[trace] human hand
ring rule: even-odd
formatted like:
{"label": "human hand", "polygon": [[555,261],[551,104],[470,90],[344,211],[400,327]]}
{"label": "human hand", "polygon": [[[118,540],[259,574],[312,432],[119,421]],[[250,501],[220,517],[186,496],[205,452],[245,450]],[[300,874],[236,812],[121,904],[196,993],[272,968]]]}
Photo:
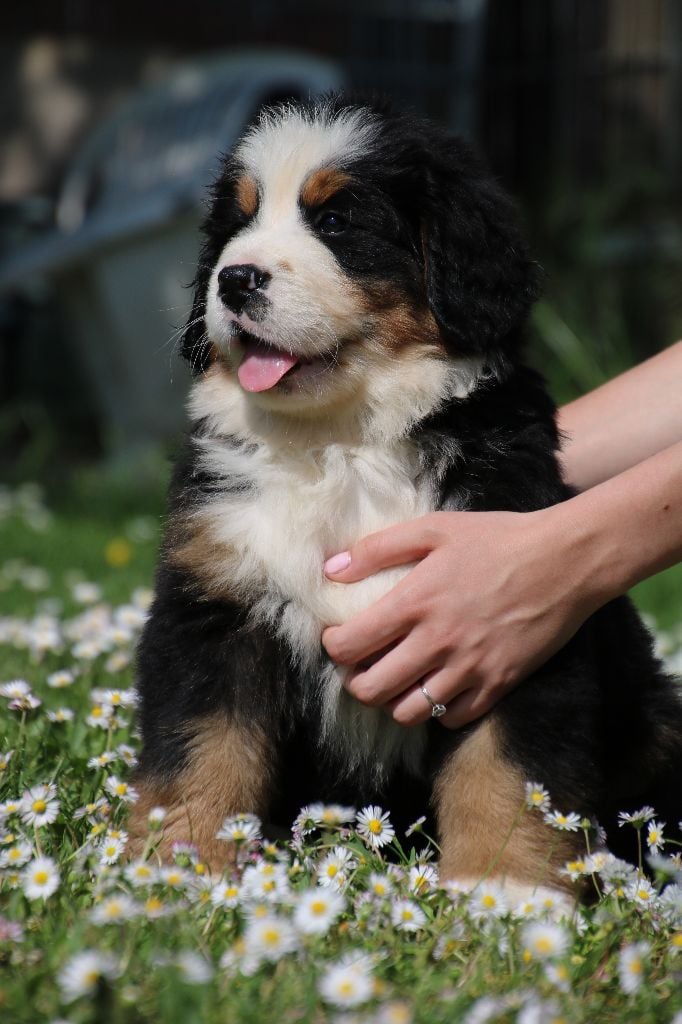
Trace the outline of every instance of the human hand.
{"label": "human hand", "polygon": [[531,513],[497,512],[437,512],[374,533],[325,563],[326,577],[338,583],[353,583],[388,567],[417,561],[408,574],[381,599],[343,624],[325,629],[321,641],[335,663],[354,667],[345,684],[351,695],[366,705],[383,707],[400,725],[416,725],[431,717],[430,703],[418,687],[425,686],[435,702],[448,706],[439,722],[454,729],[486,713],[508,691],[564,645],[584,621],[603,601],[592,586],[591,533],[577,526],[570,514],[569,502]]}

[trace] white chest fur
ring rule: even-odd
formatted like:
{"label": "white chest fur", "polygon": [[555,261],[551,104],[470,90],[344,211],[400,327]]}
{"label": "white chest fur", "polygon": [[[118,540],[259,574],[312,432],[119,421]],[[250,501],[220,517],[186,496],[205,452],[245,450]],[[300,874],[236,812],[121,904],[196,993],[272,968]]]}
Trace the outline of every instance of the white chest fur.
{"label": "white chest fur", "polygon": [[[265,446],[234,447],[218,439],[202,440],[202,462],[212,475],[243,482],[245,489],[213,498],[200,514],[208,520],[225,585],[254,607],[254,616],[273,625],[305,672],[320,663],[320,634],[326,625],[343,623],[387,592],[409,570],[407,566],[387,570],[354,584],[333,583],[325,578],[322,565],[327,557],[350,546],[356,540],[389,525],[424,514],[433,509],[433,493],[421,474],[416,453],[410,441],[403,440],[388,447],[331,444],[305,454],[288,455],[280,449],[274,453]],[[319,702],[320,720],[325,742],[337,748],[350,767],[370,766],[374,774],[381,774],[398,760],[406,760],[410,768],[417,771],[424,740],[423,729],[406,730],[394,724],[382,710],[366,708],[348,696],[343,688],[343,671],[326,663],[308,700]]]}

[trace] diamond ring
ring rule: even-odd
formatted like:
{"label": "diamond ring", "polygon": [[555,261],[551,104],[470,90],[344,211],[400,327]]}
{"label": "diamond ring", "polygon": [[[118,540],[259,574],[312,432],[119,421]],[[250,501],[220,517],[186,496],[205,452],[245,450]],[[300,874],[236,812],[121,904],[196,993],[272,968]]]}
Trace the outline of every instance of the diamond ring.
{"label": "diamond ring", "polygon": [[420,690],[431,706],[431,717],[436,718],[441,717],[446,711],[446,706],[440,703],[436,703],[426,688],[423,686],[419,686]]}

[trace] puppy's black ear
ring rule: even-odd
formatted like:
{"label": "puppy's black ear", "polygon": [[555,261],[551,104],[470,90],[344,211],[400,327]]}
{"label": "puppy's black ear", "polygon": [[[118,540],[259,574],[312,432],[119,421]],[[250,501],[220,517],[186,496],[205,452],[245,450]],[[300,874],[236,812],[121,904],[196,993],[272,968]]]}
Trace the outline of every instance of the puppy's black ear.
{"label": "puppy's black ear", "polygon": [[232,157],[224,158],[220,175],[210,189],[209,211],[201,226],[203,241],[200,249],[196,273],[192,286],[194,293],[192,308],[182,336],[181,352],[195,373],[203,372],[211,363],[211,345],[207,335],[205,320],[207,293],[212,272],[226,244],[244,220],[236,200],[235,189],[241,170]]}
{"label": "puppy's black ear", "polygon": [[452,353],[463,355],[491,355],[511,345],[516,338],[539,291],[540,269],[530,256],[511,202],[470,149],[460,140],[441,137],[426,156],[425,178],[423,183],[421,224],[427,296],[433,314]]}

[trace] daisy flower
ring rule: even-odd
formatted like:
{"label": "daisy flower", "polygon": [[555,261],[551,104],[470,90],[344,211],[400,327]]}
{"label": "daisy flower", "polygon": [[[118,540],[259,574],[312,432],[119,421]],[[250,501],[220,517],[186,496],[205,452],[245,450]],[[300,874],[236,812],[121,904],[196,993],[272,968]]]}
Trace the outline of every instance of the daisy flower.
{"label": "daisy flower", "polygon": [[426,916],[417,903],[411,900],[398,900],[393,905],[391,909],[391,919],[393,924],[398,930],[411,932],[416,931],[423,927],[426,921]]}
{"label": "daisy flower", "polygon": [[5,869],[13,869],[24,865],[30,860],[33,853],[33,849],[30,843],[23,841],[19,841],[0,851],[0,868]]}
{"label": "daisy flower", "polygon": [[36,709],[42,705],[42,701],[31,693],[30,693],[23,697],[11,700],[8,706],[9,710],[23,712]]}
{"label": "daisy flower", "polygon": [[94,690],[92,696],[95,701],[105,707],[116,708],[127,708],[134,707],[137,701],[137,692],[132,688],[124,690],[111,689],[105,690]]}
{"label": "daisy flower", "polygon": [[240,888],[238,884],[231,880],[227,880],[211,886],[210,891],[210,900],[213,905],[225,908],[234,908],[238,906],[240,899]]}
{"label": "daisy flower", "polygon": [[50,857],[37,857],[24,867],[21,878],[21,882],[24,893],[30,899],[46,899],[56,891],[59,885],[60,877],[56,862]]}
{"label": "daisy flower", "polygon": [[426,815],[422,815],[412,823],[410,825],[405,832],[405,837],[409,837],[415,833],[422,831],[422,827],[426,820]]}
{"label": "daisy flower", "polygon": [[22,801],[22,821],[26,824],[37,828],[53,823],[58,816],[60,804],[56,797],[56,788],[51,784],[32,787],[23,794]]}
{"label": "daisy flower", "polygon": [[659,853],[665,843],[663,832],[666,823],[657,822],[655,819],[648,822],[647,833],[647,843],[649,850],[655,853]]}
{"label": "daisy flower", "polygon": [[335,890],[320,886],[300,894],[294,912],[294,923],[298,931],[307,935],[323,935],[327,933],[334,922],[345,909],[345,899]]}
{"label": "daisy flower", "polygon": [[138,793],[134,788],[124,781],[120,779],[115,775],[111,775],[106,781],[105,788],[109,794],[119,799],[123,803],[135,803],[138,798]]}
{"label": "daisy flower", "polygon": [[160,830],[166,817],[167,813],[165,808],[159,806],[151,808],[147,818],[148,825],[151,831],[156,831]]}
{"label": "daisy flower", "polygon": [[11,798],[0,804],[0,821],[20,813],[23,809],[23,799]]}
{"label": "daisy flower", "polygon": [[348,1008],[360,1005],[370,999],[373,993],[373,981],[369,968],[362,957],[357,956],[352,959],[345,958],[327,967],[318,983],[318,989],[324,1001],[340,1008]]}
{"label": "daisy flower", "polygon": [[231,842],[239,843],[257,840],[261,835],[261,823],[259,818],[252,814],[242,814],[226,818],[217,834],[217,838],[224,839]]}
{"label": "daisy flower", "polygon": [[534,782],[527,782],[525,788],[525,794],[526,804],[529,809],[535,809],[544,812],[548,812],[550,808],[550,797],[548,792],[540,783]]}
{"label": "daisy flower", "polygon": [[356,812],[355,808],[338,804],[333,804],[313,803],[307,809],[310,817],[324,827],[333,828],[337,828],[342,825],[350,822],[355,818]]}
{"label": "daisy flower", "polygon": [[26,681],[19,679],[0,684],[0,696],[12,700],[20,700],[26,697],[31,693],[31,689],[29,685]]}
{"label": "daisy flower", "polygon": [[111,865],[115,863],[124,851],[125,847],[125,843],[119,838],[105,838],[104,842],[97,848],[100,858],[100,862],[105,865]]}
{"label": "daisy flower", "polygon": [[12,757],[14,753],[14,750],[9,750],[4,752],[0,752],[0,773],[4,772],[9,766]]}
{"label": "daisy flower", "polygon": [[318,883],[323,886],[329,886],[341,889],[347,882],[349,873],[354,869],[356,863],[350,850],[337,845],[320,862],[317,869]]}
{"label": "daisy flower", "polygon": [[130,919],[138,913],[138,906],[131,898],[124,894],[118,894],[105,899],[94,907],[91,914],[91,921],[96,924],[119,923]]}
{"label": "daisy flower", "polygon": [[145,861],[132,861],[127,865],[124,871],[125,878],[135,887],[139,887],[152,884],[157,881],[158,876],[158,872],[155,866]]}
{"label": "daisy flower", "polygon": [[70,1002],[80,997],[93,994],[96,990],[101,978],[113,979],[118,973],[116,961],[111,954],[92,950],[77,953],[67,962],[58,975],[59,984],[65,1001]]}
{"label": "daisy flower", "polygon": [[469,912],[475,920],[481,920],[487,918],[500,917],[507,913],[508,909],[507,901],[502,887],[493,882],[486,882],[479,885],[472,891],[469,906]]}
{"label": "daisy flower", "polygon": [[655,812],[653,808],[649,806],[645,806],[640,809],[631,813],[625,812],[619,812],[618,817],[618,825],[621,827],[626,824],[631,824],[636,828],[640,828],[648,821],[655,817]]}
{"label": "daisy flower", "polygon": [[116,749],[116,754],[118,758],[124,762],[127,766],[131,768],[136,766],[138,762],[136,752],[133,748],[126,744],[120,744]]}
{"label": "daisy flower", "polygon": [[94,704],[91,708],[90,712],[86,718],[86,724],[92,727],[106,729],[110,727],[113,714],[113,708],[99,704]]}
{"label": "daisy flower", "polygon": [[284,865],[262,861],[255,865],[250,865],[245,868],[242,878],[242,886],[245,897],[259,901],[263,900],[270,903],[277,903],[287,898],[289,894],[289,887],[287,870]]}
{"label": "daisy flower", "polygon": [[364,808],[356,814],[357,826],[357,832],[367,845],[373,849],[379,849],[392,841],[395,836],[395,831],[389,820],[389,814],[377,806],[369,806]]}
{"label": "daisy flower", "polygon": [[181,980],[189,984],[204,984],[210,981],[213,976],[213,967],[205,957],[191,950],[184,950],[175,957],[174,965]]}
{"label": "daisy flower", "polygon": [[69,687],[74,683],[75,679],[74,672],[67,670],[59,670],[47,675],[47,686],[54,689],[59,689]]}
{"label": "daisy flower", "polygon": [[621,987],[624,992],[629,995],[635,993],[640,987],[644,978],[645,960],[649,953],[651,948],[648,942],[642,941],[625,946],[620,952],[618,960],[618,974]]}
{"label": "daisy flower", "polygon": [[61,707],[53,711],[52,710],[47,712],[47,717],[51,722],[59,724],[67,722],[73,721],[74,717],[73,709]]}
{"label": "daisy flower", "polygon": [[298,937],[290,922],[282,916],[270,914],[266,916],[253,919],[248,924],[244,934],[244,943],[247,954],[276,963],[283,956],[295,950],[298,946]]}
{"label": "daisy flower", "polygon": [[577,813],[573,812],[566,814],[555,810],[544,814],[544,822],[559,830],[575,832],[580,828],[581,818]]}
{"label": "daisy flower", "polygon": [[388,895],[393,891],[394,885],[392,877],[388,874],[383,874],[372,872],[367,881],[367,888],[372,895],[382,898]]}
{"label": "daisy flower", "polygon": [[626,891],[626,895],[636,903],[641,906],[651,906],[655,904],[657,895],[656,891],[652,885],[646,878],[638,877],[635,881],[629,884]]}
{"label": "daisy flower", "polygon": [[89,759],[87,763],[87,767],[93,769],[101,769],[114,762],[117,758],[115,752],[111,751],[103,751],[103,752]]}
{"label": "daisy flower", "polygon": [[521,943],[524,950],[524,958],[542,960],[561,957],[567,950],[569,943],[569,936],[566,929],[557,924],[548,922],[532,922],[524,926],[521,932]]}
{"label": "daisy flower", "polygon": [[73,599],[80,604],[93,604],[101,599],[102,595],[101,589],[97,584],[84,581],[73,584],[71,591]]}
{"label": "daisy flower", "polygon": [[418,863],[409,868],[408,883],[408,887],[413,893],[420,894],[427,892],[437,886],[438,882],[438,873],[434,865]]}

